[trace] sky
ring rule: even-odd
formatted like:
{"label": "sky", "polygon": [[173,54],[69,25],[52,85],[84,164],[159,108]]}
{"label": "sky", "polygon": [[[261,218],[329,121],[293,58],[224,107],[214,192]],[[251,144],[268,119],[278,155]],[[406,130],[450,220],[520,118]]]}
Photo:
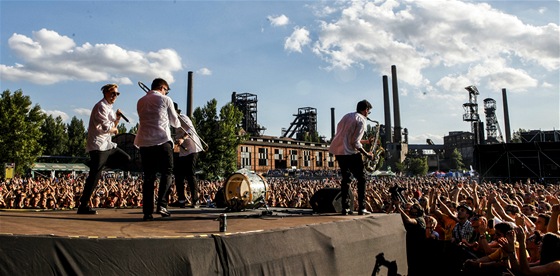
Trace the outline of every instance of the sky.
{"label": "sky", "polygon": [[465,87],[475,85],[480,93],[477,97],[479,118],[485,122],[484,99],[491,98],[496,101],[496,118],[505,139],[505,128],[502,89],[506,88],[511,130],[560,130],[560,1],[470,1],[442,0],[396,1],[189,1],[10,1],[0,0],[0,89],[14,91],[20,89],[46,113],[61,117],[67,123],[75,116],[87,125],[92,107],[102,98],[101,87],[108,83],[118,83],[121,94],[114,105],[130,119],[127,128],[133,127],[138,120],[135,104],[144,93],[137,85],[138,80],[149,86],[154,78],[162,77],[171,84],[170,96],[186,112],[187,72],[193,72],[193,108],[202,107],[215,98],[219,108],[231,101],[232,92],[257,95],[257,123],[266,128],[263,134],[279,137],[283,128],[289,128],[300,108],[317,108],[318,134],[331,139],[331,108],[335,109],[335,123],[346,113],[355,111],[357,102],[365,98],[374,105],[369,118],[384,123],[382,77],[387,75],[391,86],[391,65],[397,68],[401,126],[407,128],[409,144],[425,144],[428,138],[441,145],[444,136],[453,131],[471,131],[470,122],[463,121],[464,103],[469,103],[469,94]]}

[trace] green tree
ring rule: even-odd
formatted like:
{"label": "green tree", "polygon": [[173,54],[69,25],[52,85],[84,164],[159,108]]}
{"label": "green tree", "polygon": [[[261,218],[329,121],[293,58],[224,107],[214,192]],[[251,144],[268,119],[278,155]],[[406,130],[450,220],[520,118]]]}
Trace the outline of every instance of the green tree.
{"label": "green tree", "polygon": [[135,136],[138,132],[138,129],[139,125],[137,122],[136,125],[134,127],[130,128],[129,133],[131,134],[135,134]]}
{"label": "green tree", "polygon": [[55,117],[54,119],[52,115],[48,115],[44,121],[41,127],[41,131],[43,134],[39,141],[44,148],[43,154],[45,155],[60,156],[66,154],[68,150],[67,146],[68,144],[68,134],[66,130],[66,126],[60,116]]}
{"label": "green tree", "polygon": [[126,133],[127,133],[127,129],[124,123],[122,123],[117,126],[118,132],[119,134]]}
{"label": "green tree", "polygon": [[511,143],[522,143],[521,133],[523,132],[527,132],[527,130],[523,129],[520,128],[518,131],[514,131],[512,137]]}
{"label": "green tree", "polygon": [[[37,157],[41,155],[43,149],[39,141],[42,135],[40,129],[45,118],[45,114],[41,112],[41,108],[38,104],[31,108],[32,103],[29,96],[24,96],[22,90],[20,89],[15,91],[12,96],[10,90],[5,90],[2,94],[0,101],[0,164],[7,163],[15,163],[15,174],[23,174],[33,163]],[[3,168],[0,175],[5,176]]]}
{"label": "green tree", "polygon": [[463,160],[462,155],[459,150],[455,148],[452,153],[450,159],[450,169],[457,170],[463,170],[465,167]]}
{"label": "green tree", "polygon": [[204,139],[209,146],[207,150],[199,155],[198,167],[204,172],[202,178],[212,180],[221,179],[236,170],[237,158],[237,147],[242,141],[238,134],[242,118],[242,113],[236,108],[232,104],[228,104],[221,108],[219,117],[217,113],[217,103],[216,99],[212,99],[202,108],[196,108],[193,113],[192,121],[200,137]]}
{"label": "green tree", "polygon": [[427,157],[423,156],[411,156],[413,157],[408,157],[405,159],[406,169],[407,173],[414,176],[422,176],[427,174],[428,170],[428,166]]}
{"label": "green tree", "polygon": [[68,138],[67,155],[71,156],[80,157],[86,157],[86,145],[87,135],[83,121],[84,120],[78,119],[74,116],[71,120],[70,124],[68,124],[67,128],[68,134]]}

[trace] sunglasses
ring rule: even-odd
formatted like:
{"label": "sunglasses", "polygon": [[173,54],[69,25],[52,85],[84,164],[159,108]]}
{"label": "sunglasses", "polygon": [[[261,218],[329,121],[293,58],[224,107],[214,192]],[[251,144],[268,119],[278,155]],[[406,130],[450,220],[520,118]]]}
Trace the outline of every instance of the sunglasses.
{"label": "sunglasses", "polygon": [[120,93],[118,92],[111,92],[111,94],[109,95],[114,96],[120,96]]}

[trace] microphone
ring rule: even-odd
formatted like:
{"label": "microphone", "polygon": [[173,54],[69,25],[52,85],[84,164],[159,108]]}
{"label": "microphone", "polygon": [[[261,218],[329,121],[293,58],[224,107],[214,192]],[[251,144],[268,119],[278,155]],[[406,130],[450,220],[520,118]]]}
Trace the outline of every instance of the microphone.
{"label": "microphone", "polygon": [[129,119],[121,112],[119,111],[117,115],[120,115],[122,119],[123,119],[128,123],[129,123]]}

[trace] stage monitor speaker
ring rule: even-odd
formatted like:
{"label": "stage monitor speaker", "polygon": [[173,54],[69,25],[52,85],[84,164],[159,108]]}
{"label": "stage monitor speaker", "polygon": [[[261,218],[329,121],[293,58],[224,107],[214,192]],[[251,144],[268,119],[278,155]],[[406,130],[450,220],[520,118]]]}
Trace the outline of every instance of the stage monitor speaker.
{"label": "stage monitor speaker", "polygon": [[[319,213],[342,213],[341,188],[324,188],[314,193],[310,200],[310,203],[314,212]],[[349,191],[348,198],[349,202],[349,206],[351,210],[353,210],[354,202],[353,195],[350,189]]]}

